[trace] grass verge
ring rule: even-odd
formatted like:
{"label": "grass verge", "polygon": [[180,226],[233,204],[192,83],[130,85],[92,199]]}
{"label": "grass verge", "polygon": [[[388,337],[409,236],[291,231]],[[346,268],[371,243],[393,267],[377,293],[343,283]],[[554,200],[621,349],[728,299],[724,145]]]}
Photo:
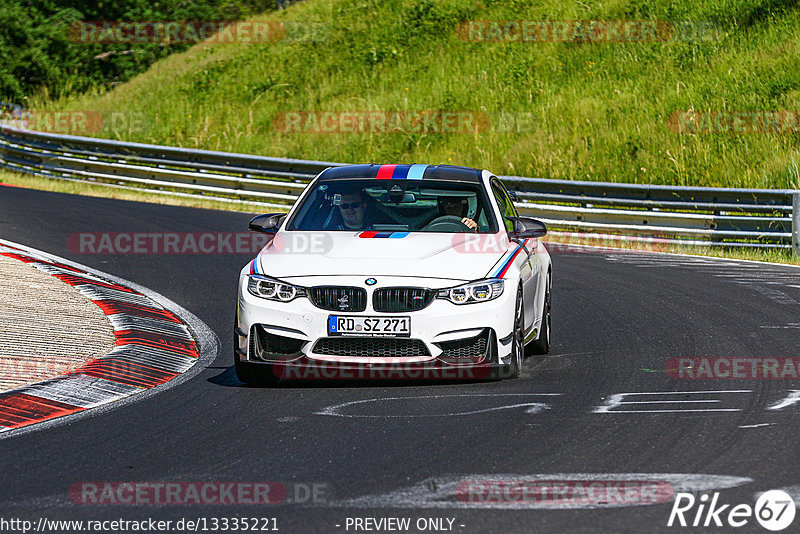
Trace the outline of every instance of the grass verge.
{"label": "grass verge", "polygon": [[[262,17],[286,22],[294,33],[274,42],[201,43],[157,62],[146,72],[108,92],[41,103],[47,109],[97,112],[107,119],[99,136],[167,145],[328,161],[398,163],[451,163],[489,169],[498,174],[617,182],[731,187],[800,188],[800,12],[797,2],[766,0],[698,0],[693,2],[612,0],[608,2],[497,0],[466,2],[462,0],[308,0]],[[677,28],[654,41],[633,38],[594,41],[571,30],[557,38],[527,41],[505,39],[502,31],[493,35],[485,25],[481,41],[463,32],[463,24],[494,20],[502,30],[508,21],[644,21]],[[477,125],[485,115],[488,128],[414,130],[414,112],[467,112]],[[781,121],[783,134],[741,131],[720,113],[753,112],[739,120],[739,126],[783,109],[791,111],[792,122]],[[370,127],[359,132],[336,121],[363,112],[387,113],[385,128]],[[679,134],[669,125],[678,112],[706,113],[697,119],[698,131]],[[322,112],[333,112],[334,132],[325,134],[328,117]],[[393,116],[409,119],[395,128]],[[722,118],[722,126],[712,120],[704,130],[707,118]],[[677,30],[687,23],[692,31]]]}

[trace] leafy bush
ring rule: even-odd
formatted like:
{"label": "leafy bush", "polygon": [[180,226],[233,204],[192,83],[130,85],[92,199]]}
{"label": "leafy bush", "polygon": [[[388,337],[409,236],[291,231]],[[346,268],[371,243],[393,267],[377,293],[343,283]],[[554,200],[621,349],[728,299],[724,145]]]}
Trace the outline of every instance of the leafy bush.
{"label": "leafy bush", "polygon": [[152,2],[145,0],[122,0],[115,2],[91,2],[83,0],[4,0],[0,5],[0,100],[21,103],[35,92],[43,92],[53,97],[84,91],[97,86],[106,87],[125,81],[145,70],[155,61],[171,53],[186,50],[192,43],[92,43],[82,42],[70,33],[70,26],[79,21],[217,21],[236,20],[275,5],[272,0],[198,0],[194,2],[171,0]]}

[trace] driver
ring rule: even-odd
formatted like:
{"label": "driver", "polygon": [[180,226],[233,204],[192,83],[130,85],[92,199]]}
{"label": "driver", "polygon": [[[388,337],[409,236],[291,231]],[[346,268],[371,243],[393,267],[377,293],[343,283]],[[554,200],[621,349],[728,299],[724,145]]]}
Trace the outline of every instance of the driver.
{"label": "driver", "polygon": [[470,230],[477,231],[477,223],[472,219],[466,216],[468,211],[468,197],[446,196],[438,196],[437,203],[440,216],[444,216],[448,215],[453,216],[460,217],[463,224],[467,226]]}
{"label": "driver", "polygon": [[341,192],[340,202],[337,206],[341,219],[341,223],[335,225],[331,230],[364,230],[371,224],[368,220],[367,211],[368,204],[367,195],[362,189]]}

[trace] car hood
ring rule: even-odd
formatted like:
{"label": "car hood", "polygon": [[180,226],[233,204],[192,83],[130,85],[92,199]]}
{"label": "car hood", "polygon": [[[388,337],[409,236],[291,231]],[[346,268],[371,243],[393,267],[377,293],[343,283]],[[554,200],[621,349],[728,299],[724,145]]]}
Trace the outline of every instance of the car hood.
{"label": "car hood", "polygon": [[506,234],[461,234],[382,232],[293,232],[280,232],[262,249],[257,258],[259,273],[283,279],[318,275],[401,276],[435,278],[469,281],[485,277],[508,249],[509,241]]}

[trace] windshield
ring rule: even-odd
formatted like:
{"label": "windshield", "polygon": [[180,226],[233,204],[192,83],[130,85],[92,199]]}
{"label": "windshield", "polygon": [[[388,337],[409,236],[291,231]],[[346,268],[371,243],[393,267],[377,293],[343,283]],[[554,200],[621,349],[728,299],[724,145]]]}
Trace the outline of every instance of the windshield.
{"label": "windshield", "polygon": [[359,231],[436,232],[453,233],[462,232],[495,233],[498,229],[482,184],[449,181],[421,180],[395,180],[355,179],[319,181],[304,199],[287,226],[287,230],[320,231]]}

